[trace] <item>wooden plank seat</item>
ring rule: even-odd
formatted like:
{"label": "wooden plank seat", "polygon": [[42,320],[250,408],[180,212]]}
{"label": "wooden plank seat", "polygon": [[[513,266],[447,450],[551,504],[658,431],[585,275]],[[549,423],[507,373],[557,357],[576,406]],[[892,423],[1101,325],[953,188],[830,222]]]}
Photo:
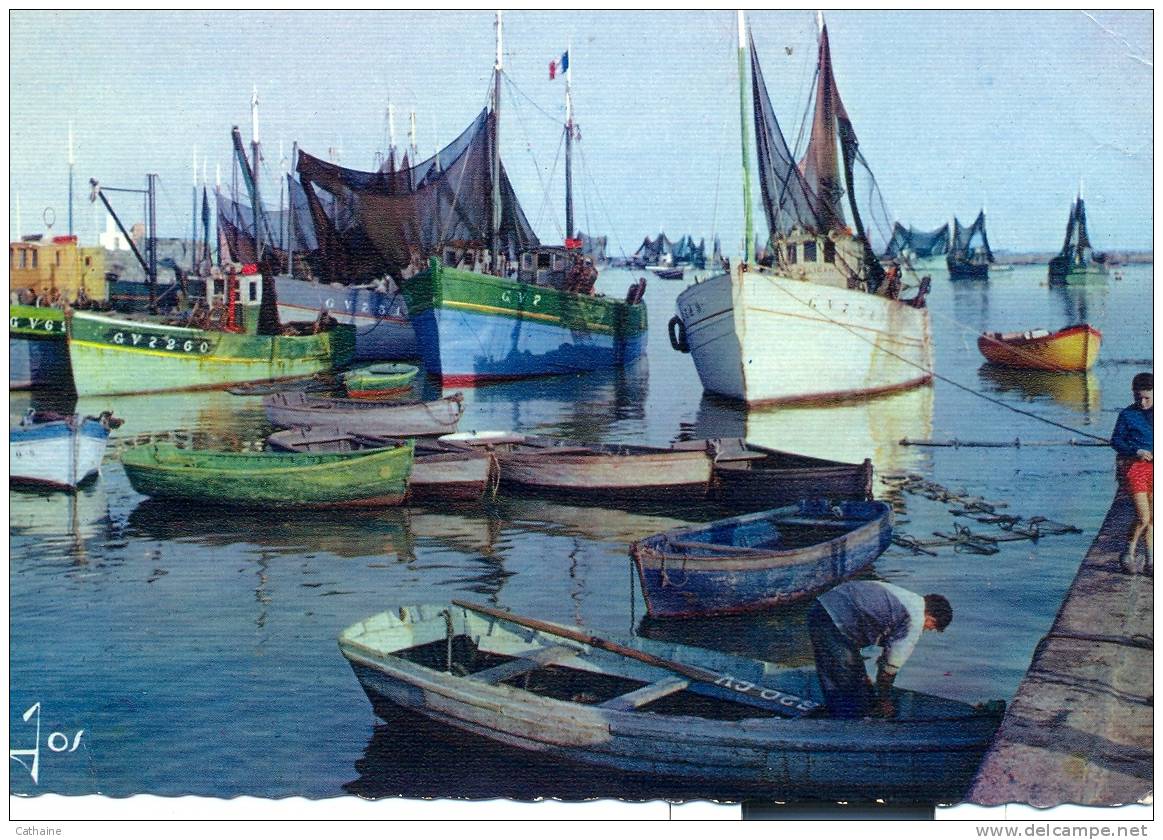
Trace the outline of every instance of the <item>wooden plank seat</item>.
{"label": "wooden plank seat", "polygon": [[554,646],[533,651],[507,662],[467,675],[471,679],[492,684],[497,684],[511,678],[528,673],[551,664],[560,664],[575,657],[580,653],[577,649],[566,646]]}
{"label": "wooden plank seat", "polygon": [[631,711],[659,699],[686,689],[690,685],[690,680],[677,676],[669,676],[658,681],[643,686],[635,690],[613,698],[603,703],[599,704],[599,708],[620,711]]}

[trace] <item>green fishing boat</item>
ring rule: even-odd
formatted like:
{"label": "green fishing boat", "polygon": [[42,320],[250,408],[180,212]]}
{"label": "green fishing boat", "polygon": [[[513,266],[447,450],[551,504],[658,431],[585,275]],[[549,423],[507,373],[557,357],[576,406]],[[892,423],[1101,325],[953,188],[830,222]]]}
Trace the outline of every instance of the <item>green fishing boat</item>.
{"label": "green fishing boat", "polygon": [[1105,260],[1105,255],[1094,253],[1089,239],[1085,208],[1080,189],[1079,193],[1071,208],[1064,243],[1059,255],[1050,260],[1048,270],[1049,282],[1054,285],[1076,285],[1105,280],[1108,270]]}
{"label": "green fishing boat", "polygon": [[397,363],[381,363],[354,369],[343,374],[343,379],[348,396],[353,398],[370,399],[377,399],[401,394],[409,388],[418,373],[418,368],[412,365]]}
{"label": "green fishing boat", "polygon": [[307,508],[380,507],[400,504],[405,496],[413,460],[413,442],[405,441],[393,446],[348,452],[223,452],[183,449],[167,443],[151,443],[130,448],[123,453],[122,462],[132,487],[140,494],[177,501],[251,508]]}

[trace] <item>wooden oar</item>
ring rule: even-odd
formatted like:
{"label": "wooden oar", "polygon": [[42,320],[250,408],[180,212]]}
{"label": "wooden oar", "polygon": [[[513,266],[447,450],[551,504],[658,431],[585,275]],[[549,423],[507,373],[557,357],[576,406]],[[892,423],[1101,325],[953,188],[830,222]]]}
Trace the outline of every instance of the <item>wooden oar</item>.
{"label": "wooden oar", "polygon": [[481,605],[454,599],[452,603],[457,606],[545,633],[575,641],[683,675],[692,681],[716,687],[736,701],[791,717],[800,717],[818,708],[820,704],[785,691],[764,687],[752,682],[697,666],[662,658],[613,641],[549,623]]}

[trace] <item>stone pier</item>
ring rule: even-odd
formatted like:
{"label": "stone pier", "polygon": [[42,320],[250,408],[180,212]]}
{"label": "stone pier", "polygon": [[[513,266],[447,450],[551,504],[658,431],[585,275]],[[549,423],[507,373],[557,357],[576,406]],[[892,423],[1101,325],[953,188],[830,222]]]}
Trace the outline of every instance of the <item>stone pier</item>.
{"label": "stone pier", "polygon": [[1062,804],[1113,805],[1150,801],[1153,788],[1153,577],[1125,573],[1118,564],[1135,511],[1128,496],[1117,495],[1097,536],[1084,559],[1051,628],[1034,651],[1031,664],[965,799],[980,806],[1019,803],[1045,808]]}

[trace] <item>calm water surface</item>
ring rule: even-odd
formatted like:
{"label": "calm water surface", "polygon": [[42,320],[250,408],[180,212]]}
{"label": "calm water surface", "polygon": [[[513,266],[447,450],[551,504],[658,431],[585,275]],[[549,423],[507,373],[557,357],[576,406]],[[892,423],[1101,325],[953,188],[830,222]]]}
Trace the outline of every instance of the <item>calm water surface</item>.
{"label": "calm water surface", "polygon": [[[627,543],[699,515],[697,511],[661,508],[624,512],[552,502],[508,500],[486,509],[453,511],[411,508],[356,514],[234,514],[161,504],[139,496],[129,486],[115,452],[137,436],[173,432],[227,447],[253,443],[269,432],[258,398],[214,393],[83,400],[77,410],[93,413],[108,406],[124,419],[98,482],[74,496],[10,491],[10,747],[33,747],[36,723],[19,716],[39,702],[41,747],[38,785],[20,765],[10,761],[10,792],[127,795],[445,797],[732,796],[729,790],[682,788],[534,761],[411,718],[380,722],[336,647],[336,637],[349,623],[402,604],[466,598],[610,633],[639,633],[796,664],[812,661],[801,607],[716,621],[647,621],[627,553]],[[1082,533],[1005,544],[991,557],[940,549],[934,558],[892,546],[875,565],[875,575],[922,593],[944,592],[954,605],[955,619],[945,634],[925,636],[897,683],[971,702],[1012,697],[1110,503],[1114,488],[1110,449],[1078,447],[937,449],[899,446],[900,438],[1064,440],[1078,435],[1017,414],[945,381],[891,398],[826,408],[747,410],[704,396],[690,358],[670,350],[665,327],[683,283],[651,280],[647,293],[651,327],[648,357],[632,370],[468,389],[462,430],[515,429],[591,440],[667,444],[681,437],[742,436],[769,446],[850,461],[872,457],[880,476],[906,472],[1006,505],[1005,512],[1075,524]],[[969,389],[1080,431],[1108,436],[1136,371],[1151,368],[1151,266],[1129,266],[1121,279],[1077,291],[1046,287],[1044,267],[1020,267],[983,282],[953,283],[937,269],[931,299],[938,374]],[[1085,321],[1104,332],[1100,361],[1091,375],[1017,375],[984,369],[974,340],[978,331],[1060,327]],[[945,503],[898,493],[898,530],[923,540],[958,523]],[[28,405],[61,406],[61,394],[12,394],[9,413],[17,418]],[[609,269],[599,287],[619,296],[636,275]],[[70,739],[85,730],[76,751],[46,749],[52,732]]]}

